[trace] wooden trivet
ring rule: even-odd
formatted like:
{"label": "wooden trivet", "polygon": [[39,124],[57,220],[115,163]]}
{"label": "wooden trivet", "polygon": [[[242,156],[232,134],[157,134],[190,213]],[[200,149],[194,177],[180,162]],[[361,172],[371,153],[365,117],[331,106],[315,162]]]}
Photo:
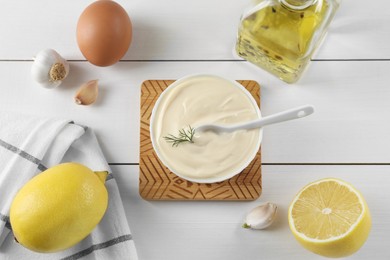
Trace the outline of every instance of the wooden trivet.
{"label": "wooden trivet", "polygon": [[[194,183],[183,179],[171,172],[161,163],[153,149],[150,137],[149,126],[150,119],[153,107],[157,99],[164,89],[174,82],[174,80],[147,80],[142,83],[141,90],[141,105],[140,144],[140,161],[139,190],[141,197],[147,200],[252,200],[257,199],[260,195],[262,190],[261,181],[261,154],[260,150],[250,165],[239,174],[228,180],[221,182],[210,184],[204,184]],[[248,80],[237,81],[244,86],[253,96],[260,107],[260,87],[257,82]]]}

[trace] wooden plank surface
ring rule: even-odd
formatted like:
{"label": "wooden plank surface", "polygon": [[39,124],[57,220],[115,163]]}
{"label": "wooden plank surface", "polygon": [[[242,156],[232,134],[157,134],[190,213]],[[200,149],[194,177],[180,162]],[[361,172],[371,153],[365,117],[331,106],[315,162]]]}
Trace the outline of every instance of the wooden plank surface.
{"label": "wooden plank surface", "polygon": [[[181,260],[185,259],[222,260],[234,260],[238,259],[253,260],[261,259],[280,260],[324,260],[328,258],[318,256],[308,251],[298,244],[290,231],[287,220],[287,209],[292,199],[299,190],[308,183],[326,177],[336,177],[352,183],[364,196],[372,214],[373,225],[369,238],[363,247],[357,253],[350,257],[341,259],[352,260],[390,260],[390,248],[388,244],[390,237],[390,201],[390,190],[387,186],[390,182],[390,166],[374,166],[370,165],[360,166],[325,165],[317,166],[300,165],[296,166],[286,165],[266,165],[262,166],[263,192],[259,200],[242,202],[180,201],[146,201],[141,198],[138,189],[139,173],[139,166],[124,165],[118,166],[112,165],[112,170],[119,187],[128,221],[132,232],[140,260]],[[276,203],[279,208],[276,220],[269,230],[244,230],[241,226],[247,213],[253,208],[268,201]],[[12,254],[18,245],[11,240],[0,248],[0,259],[10,260],[17,259],[24,260],[22,256]],[[38,259],[45,260],[52,260],[50,254],[40,254]]]}
{"label": "wooden plank surface", "polygon": [[[116,0],[124,7],[131,17],[134,30],[133,40],[130,50],[123,59],[130,60],[219,60],[234,59],[232,52],[240,16],[251,0],[240,1],[210,0],[166,0],[162,1],[150,0]],[[93,0],[62,1],[41,0],[37,1],[25,0],[14,1],[0,0],[0,34],[1,38],[0,51],[0,60],[30,60],[40,50],[48,47],[56,49],[68,59],[75,60],[84,59],[77,47],[76,38],[76,29],[78,17],[86,6],[90,4]],[[322,59],[390,59],[390,46],[388,42],[390,35],[388,28],[390,21],[390,2],[386,0],[376,0],[373,4],[363,0],[344,0],[330,28],[328,36],[315,58]]]}
{"label": "wooden plank surface", "polygon": [[[150,137],[150,120],[153,108],[157,100],[161,94],[175,80],[147,80],[142,83],[141,90],[140,119],[140,157],[139,190],[142,198],[148,200],[227,200],[231,201],[248,200],[255,200],[260,196],[262,188],[261,185],[261,153],[260,150],[250,164],[239,174],[225,181],[211,184],[203,184],[191,182],[180,178],[165,167],[156,154],[153,148]],[[237,81],[248,90],[260,107],[260,87],[258,83],[254,81],[244,80]]]}
{"label": "wooden plank surface", "polygon": [[[143,81],[152,78],[167,79],[178,78],[195,73],[212,73],[232,79],[242,78],[255,80],[262,85],[262,115],[269,115],[287,109],[309,103],[314,105],[316,109],[315,113],[307,118],[265,127],[262,148],[262,163],[390,163],[390,155],[388,149],[390,145],[390,122],[385,118],[390,118],[390,95],[389,80],[390,62],[384,61],[317,61],[312,63],[304,78],[298,84],[288,85],[261,70],[255,69],[240,62],[123,62],[108,68],[99,68],[84,62],[71,62],[71,74],[59,88],[51,90],[44,89],[36,85],[30,77],[31,62],[0,62],[0,73],[2,93],[0,97],[0,110],[10,110],[47,116],[70,118],[79,123],[90,126],[95,130],[108,161],[112,163],[139,163],[139,142],[140,88]],[[73,103],[73,97],[79,85],[89,80],[99,78],[100,93],[97,103],[88,107],[78,106]]]}
{"label": "wooden plank surface", "polygon": [[[117,0],[129,13],[133,23],[134,35],[132,46],[122,62],[107,68],[96,67],[86,62],[77,47],[75,33],[78,16],[92,0],[67,1],[31,0],[10,1],[0,0],[0,109],[45,116],[69,118],[93,128],[116,176],[140,260],[177,260],[294,259],[310,260],[323,259],[301,248],[289,232],[286,215],[288,204],[297,191],[310,181],[330,176],[344,179],[355,185],[365,196],[373,216],[373,228],[368,241],[360,251],[348,259],[390,259],[390,249],[387,245],[390,232],[389,184],[390,180],[390,119],[390,29],[390,1],[343,0],[324,42],[301,81],[293,85],[287,85],[261,70],[252,68],[232,54],[238,20],[244,8],[251,1],[201,0]],[[145,79],[175,79],[194,73],[212,73],[232,79],[252,79],[262,84],[262,115],[269,115],[301,104],[312,103],[317,111],[308,118],[267,127],[264,131],[262,147],[262,195],[258,200],[246,202],[233,202],[145,201],[139,196],[140,86]],[[54,90],[46,90],[35,85],[30,78],[32,57],[43,48],[54,48],[71,61],[71,73],[62,86]],[[276,223],[271,229],[260,232],[244,230],[240,227],[247,211],[266,201],[276,202],[280,209]],[[97,103],[89,107],[74,106],[72,98],[80,84],[95,78],[100,80],[100,95]],[[0,248],[0,259],[22,259],[20,255],[12,254],[16,244],[11,241]],[[50,259],[50,255],[40,255],[38,259]]]}
{"label": "wooden plank surface", "polygon": [[[303,260],[326,260],[306,250],[297,243],[289,229],[287,221],[287,209],[292,199],[299,190],[308,183],[326,177],[336,177],[352,183],[364,196],[372,213],[373,225],[372,230],[367,242],[359,252],[351,257],[343,259],[354,260],[365,260],[369,259],[382,260],[390,259],[390,248],[388,244],[390,237],[390,204],[385,202],[390,201],[390,190],[387,186],[390,182],[390,166],[344,166],[336,165],[320,166],[262,165],[263,193],[258,200],[245,202],[175,201],[146,201],[141,198],[138,189],[138,166],[111,166],[120,189],[129,223],[135,240],[140,260],[178,260],[189,259],[220,260],[234,260],[238,259],[253,260],[259,259],[282,260],[296,259]],[[271,229],[259,231],[245,230],[241,226],[246,214],[253,208],[268,201],[276,203],[279,209],[276,221]]]}

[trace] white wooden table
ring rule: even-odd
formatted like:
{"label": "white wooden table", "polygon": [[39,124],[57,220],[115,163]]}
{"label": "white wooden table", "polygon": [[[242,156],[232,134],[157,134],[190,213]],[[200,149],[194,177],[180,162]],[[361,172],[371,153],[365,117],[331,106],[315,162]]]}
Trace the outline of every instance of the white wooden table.
{"label": "white wooden table", "polygon": [[[122,61],[111,67],[100,68],[87,63],[78,49],[75,36],[77,20],[83,9],[93,1],[87,0],[70,1],[32,0],[9,1],[0,0],[0,109],[73,119],[94,129],[118,182],[140,260],[224,259],[323,259],[302,248],[295,240],[289,230],[286,211],[290,202],[298,190],[311,181],[326,177],[338,177],[354,184],[364,195],[372,212],[373,224],[371,235],[363,248],[349,259],[390,259],[390,117],[390,2],[385,0],[368,1],[360,0],[344,0],[330,28],[330,32],[302,80],[293,85],[288,85],[261,70],[257,70],[232,55],[238,21],[241,12],[250,1],[216,0],[117,0],[128,12],[132,20],[134,32],[132,45]],[[140,86],[145,79],[174,79],[193,73],[211,73],[234,79],[251,79],[261,83],[262,114],[266,115],[310,102],[316,107],[316,113],[307,118],[266,128],[262,146],[263,172],[263,193],[258,200],[250,202],[152,202],[143,200],[138,193]],[[39,50],[52,47],[70,61],[71,71],[64,84],[54,90],[47,90],[35,85],[30,76],[32,58]],[[241,228],[244,217],[249,210],[267,200],[278,204],[280,210],[275,225],[264,231],[252,231]],[[80,83],[96,78],[100,79],[101,95],[97,104],[89,107],[73,105],[72,97]]]}

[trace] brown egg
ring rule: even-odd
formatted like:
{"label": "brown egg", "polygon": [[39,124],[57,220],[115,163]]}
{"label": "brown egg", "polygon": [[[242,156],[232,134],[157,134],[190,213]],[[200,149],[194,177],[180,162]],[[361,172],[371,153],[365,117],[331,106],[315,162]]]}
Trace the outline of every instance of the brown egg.
{"label": "brown egg", "polygon": [[101,66],[108,66],[113,64],[120,60],[126,53],[130,45],[132,37],[132,26],[130,18],[124,9],[116,2],[108,0],[100,0],[89,5],[80,16],[77,26],[77,42],[80,49],[85,58],[94,65]]}

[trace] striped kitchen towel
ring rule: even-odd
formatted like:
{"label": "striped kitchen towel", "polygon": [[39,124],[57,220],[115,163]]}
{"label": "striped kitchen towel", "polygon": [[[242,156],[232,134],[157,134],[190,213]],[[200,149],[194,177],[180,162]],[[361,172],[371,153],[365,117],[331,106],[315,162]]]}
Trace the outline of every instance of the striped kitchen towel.
{"label": "striped kitchen towel", "polygon": [[[66,120],[19,115],[0,111],[0,259],[112,259],[138,259],[133,239],[129,228],[116,182],[98,144],[96,137],[91,129]],[[106,182],[109,195],[109,206],[102,220],[89,236],[73,247],[62,252],[45,254],[32,252],[13,241],[12,229],[9,219],[9,209],[14,196],[20,188],[34,176],[48,168],[57,164],[71,161],[81,163],[96,171],[106,171],[110,172]]]}

